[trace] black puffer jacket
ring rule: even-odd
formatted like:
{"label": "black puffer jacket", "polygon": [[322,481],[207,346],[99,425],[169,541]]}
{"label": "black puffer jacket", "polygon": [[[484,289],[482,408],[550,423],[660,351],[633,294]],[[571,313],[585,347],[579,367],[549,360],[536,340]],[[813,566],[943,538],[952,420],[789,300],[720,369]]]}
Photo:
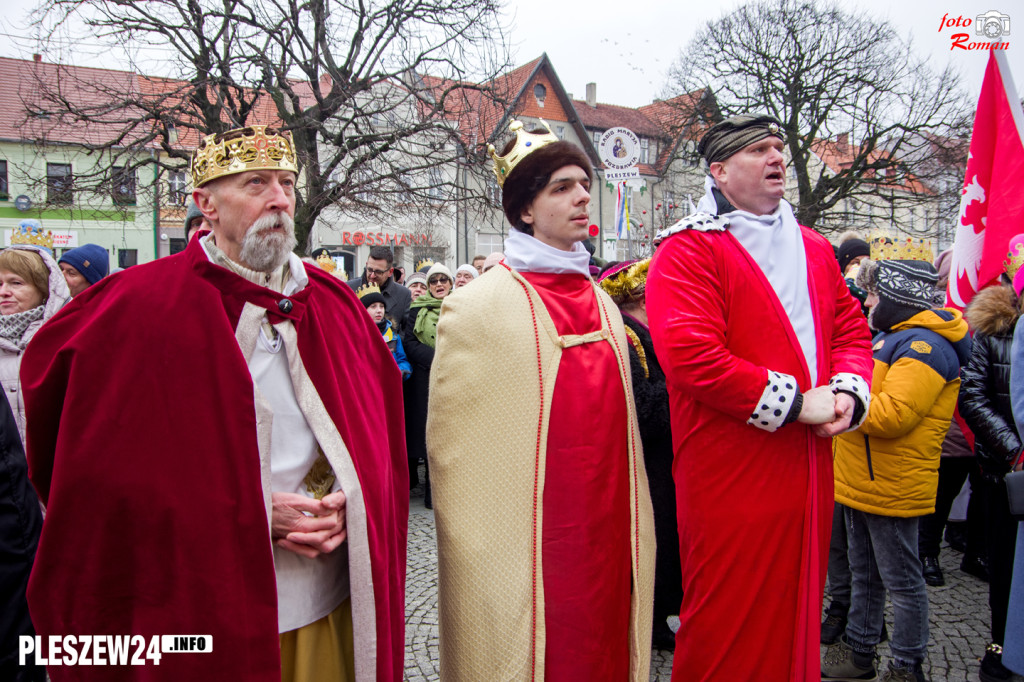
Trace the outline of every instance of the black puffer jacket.
{"label": "black puffer jacket", "polygon": [[1022,444],[1013,420],[1009,390],[1011,348],[1015,323],[1019,315],[1016,296],[1009,285],[987,287],[973,299],[967,310],[967,318],[975,332],[971,359],[963,371],[958,404],[962,416],[975,435],[975,452],[983,472],[988,475],[999,477],[1009,471],[1012,462],[1021,449]]}

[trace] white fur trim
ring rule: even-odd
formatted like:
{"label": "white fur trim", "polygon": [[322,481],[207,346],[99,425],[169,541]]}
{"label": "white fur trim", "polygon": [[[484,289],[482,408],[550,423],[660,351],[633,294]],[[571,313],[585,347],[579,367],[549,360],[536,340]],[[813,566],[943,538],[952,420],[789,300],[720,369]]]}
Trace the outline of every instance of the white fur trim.
{"label": "white fur trim", "polygon": [[699,212],[684,217],[676,223],[660,231],[655,235],[654,242],[656,245],[669,236],[685,230],[692,229],[703,232],[716,231],[724,231],[729,225],[729,220],[725,217]]}
{"label": "white fur trim", "polygon": [[791,409],[796,396],[799,390],[796,380],[792,376],[769,370],[767,385],[752,413],[747,423],[763,430],[773,432],[783,425]]}
{"label": "white fur trim", "polygon": [[871,396],[870,389],[867,383],[861,376],[851,373],[842,372],[835,375],[830,379],[829,386],[833,393],[835,393],[841,390],[853,394],[863,407],[861,418],[856,423],[852,423],[850,427],[847,431],[851,431],[857,428],[866,420],[870,403]]}

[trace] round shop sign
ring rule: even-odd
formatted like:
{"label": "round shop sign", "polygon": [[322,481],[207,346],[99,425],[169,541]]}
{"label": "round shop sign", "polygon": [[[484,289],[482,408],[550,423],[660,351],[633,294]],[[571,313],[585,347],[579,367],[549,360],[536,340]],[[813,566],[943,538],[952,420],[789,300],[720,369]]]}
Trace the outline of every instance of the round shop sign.
{"label": "round shop sign", "polygon": [[31,208],[32,204],[30,197],[23,194],[16,197],[15,202],[15,208],[18,210],[23,212],[28,210]]}
{"label": "round shop sign", "polygon": [[635,133],[624,127],[614,127],[605,131],[601,136],[599,144],[599,154],[606,167],[616,170],[623,170],[637,165],[640,157],[640,142]]}

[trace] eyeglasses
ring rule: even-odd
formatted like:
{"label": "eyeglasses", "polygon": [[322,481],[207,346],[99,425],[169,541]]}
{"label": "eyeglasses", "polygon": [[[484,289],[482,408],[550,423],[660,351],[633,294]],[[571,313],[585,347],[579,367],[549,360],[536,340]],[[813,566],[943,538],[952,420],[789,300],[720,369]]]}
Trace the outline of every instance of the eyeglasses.
{"label": "eyeglasses", "polygon": [[367,275],[371,275],[381,276],[385,275],[392,271],[392,267],[384,270],[380,270],[368,267],[365,267],[365,271]]}
{"label": "eyeglasses", "polygon": [[448,282],[452,281],[447,277],[442,275],[439,275],[432,277],[428,280],[428,284],[432,285],[443,282]]}

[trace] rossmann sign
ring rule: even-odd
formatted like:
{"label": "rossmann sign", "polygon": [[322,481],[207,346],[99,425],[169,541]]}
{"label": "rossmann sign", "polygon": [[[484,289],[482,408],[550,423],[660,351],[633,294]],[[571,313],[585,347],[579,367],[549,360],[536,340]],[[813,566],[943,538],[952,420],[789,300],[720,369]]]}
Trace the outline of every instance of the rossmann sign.
{"label": "rossmann sign", "polygon": [[411,246],[415,245],[426,246],[432,246],[432,237],[428,234],[415,234],[357,231],[342,231],[341,236],[341,245],[363,246]]}

